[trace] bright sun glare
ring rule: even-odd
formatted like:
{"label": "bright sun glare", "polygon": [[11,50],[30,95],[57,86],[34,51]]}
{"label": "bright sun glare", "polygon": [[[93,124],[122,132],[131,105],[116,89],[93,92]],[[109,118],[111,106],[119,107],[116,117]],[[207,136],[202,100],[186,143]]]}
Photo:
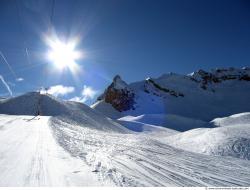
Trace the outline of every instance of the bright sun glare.
{"label": "bright sun glare", "polygon": [[76,61],[82,57],[82,53],[76,50],[77,41],[75,40],[70,40],[66,42],[62,41],[57,38],[53,39],[47,38],[47,42],[50,48],[47,55],[49,60],[59,69],[62,69],[69,68],[69,69],[74,71],[76,67],[77,66]]}

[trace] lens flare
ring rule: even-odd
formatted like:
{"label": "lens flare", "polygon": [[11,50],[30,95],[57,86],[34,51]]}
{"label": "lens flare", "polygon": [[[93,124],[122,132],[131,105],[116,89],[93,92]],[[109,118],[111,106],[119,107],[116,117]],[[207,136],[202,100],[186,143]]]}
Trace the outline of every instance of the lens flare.
{"label": "lens flare", "polygon": [[49,47],[49,50],[47,54],[47,58],[55,65],[57,69],[61,70],[65,69],[69,69],[73,71],[74,71],[77,69],[77,65],[76,61],[82,58],[82,52],[76,50],[77,42],[79,41],[73,39],[66,41],[62,41],[60,40],[56,37],[46,37],[46,41]]}

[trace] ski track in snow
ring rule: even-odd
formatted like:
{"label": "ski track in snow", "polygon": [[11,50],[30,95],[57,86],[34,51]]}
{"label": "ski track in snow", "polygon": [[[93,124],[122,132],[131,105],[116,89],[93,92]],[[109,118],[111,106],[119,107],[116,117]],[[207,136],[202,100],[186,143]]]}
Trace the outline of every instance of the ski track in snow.
{"label": "ski track in snow", "polygon": [[172,147],[163,142],[159,141],[158,136],[152,133],[140,133],[124,134],[116,132],[107,132],[87,127],[82,127],[60,119],[60,117],[51,117],[41,116],[33,118],[35,116],[18,116],[0,115],[0,186],[101,186],[105,185],[112,186],[250,186],[250,162],[235,158],[219,157],[189,152]]}
{"label": "ski track in snow", "polygon": [[0,186],[90,186],[111,185],[113,184],[104,184],[100,181],[98,181],[97,176],[91,172],[84,162],[80,158],[73,157],[60,146],[58,144],[51,133],[51,129],[48,124],[49,117],[37,117],[32,120],[33,116],[14,116],[0,115],[0,145],[1,143],[0,152]]}
{"label": "ski track in snow", "polygon": [[56,138],[62,147],[70,152],[74,156],[82,158],[91,167],[93,171],[97,173],[100,181],[111,180],[118,186],[250,186],[250,162],[248,161],[233,158],[229,158],[201,155],[203,154],[193,153],[175,148],[157,140],[157,135],[151,135],[150,133],[130,134],[109,133],[78,126],[63,122],[57,118],[53,118],[51,124]]}

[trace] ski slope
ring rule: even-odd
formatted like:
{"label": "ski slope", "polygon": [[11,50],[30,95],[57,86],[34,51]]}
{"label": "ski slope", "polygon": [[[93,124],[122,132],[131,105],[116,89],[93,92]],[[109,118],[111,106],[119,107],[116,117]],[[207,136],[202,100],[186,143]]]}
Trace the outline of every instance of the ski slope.
{"label": "ski slope", "polygon": [[59,143],[64,149],[69,151],[72,155],[80,158],[86,162],[93,172],[97,174],[100,181],[111,181],[117,186],[250,186],[250,162],[245,160],[204,155],[178,149],[168,145],[160,140],[164,135],[163,131],[159,131],[158,136],[155,130],[153,134],[148,132],[126,134],[122,133],[111,133],[84,127],[63,122],[60,118],[52,118],[51,123],[54,135]]}
{"label": "ski slope", "polygon": [[245,113],[237,114],[227,117],[214,119],[211,124],[218,127],[212,128],[200,128],[194,129],[165,138],[162,139],[170,145],[184,150],[200,153],[208,155],[227,156],[250,160],[250,113]]}
{"label": "ski slope", "polygon": [[105,184],[98,180],[96,175],[92,173],[83,161],[77,157],[73,157],[60,146],[58,144],[55,140],[51,132],[51,128],[49,127],[48,122],[50,117],[42,116],[37,117],[29,116],[16,116],[0,115],[0,162],[0,186],[90,186],[111,185],[113,184]]}
{"label": "ski slope", "polygon": [[102,131],[65,122],[58,117],[38,116],[18,116],[0,115],[0,141],[1,145],[0,150],[1,157],[0,162],[0,186],[102,186],[106,185],[111,186],[250,186],[250,162],[239,159],[207,156],[177,149],[159,141],[156,136],[149,133],[142,133],[126,134],[122,133]]}

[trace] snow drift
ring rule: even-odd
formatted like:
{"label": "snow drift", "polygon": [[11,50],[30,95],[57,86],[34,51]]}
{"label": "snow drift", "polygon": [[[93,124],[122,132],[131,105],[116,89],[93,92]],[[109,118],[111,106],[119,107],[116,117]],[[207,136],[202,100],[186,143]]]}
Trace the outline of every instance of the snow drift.
{"label": "snow drift", "polygon": [[210,155],[227,156],[249,160],[250,160],[250,113],[242,113],[223,118],[218,118],[210,122],[218,127],[210,129],[206,128],[200,128],[191,130],[168,137],[163,140],[173,146],[177,148],[183,149],[188,151]]}

